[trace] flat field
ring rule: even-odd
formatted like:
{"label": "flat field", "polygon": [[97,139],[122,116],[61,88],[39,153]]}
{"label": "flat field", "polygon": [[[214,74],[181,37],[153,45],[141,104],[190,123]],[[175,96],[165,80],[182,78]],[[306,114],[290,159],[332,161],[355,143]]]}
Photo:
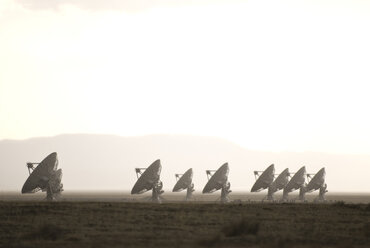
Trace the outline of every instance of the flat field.
{"label": "flat field", "polygon": [[139,202],[99,201],[65,201],[57,202],[27,201],[4,201],[0,202],[0,247],[61,247],[65,248],[84,247],[263,247],[370,247],[370,204],[351,204],[340,202],[323,204],[301,203],[286,203],[282,204],[249,202],[224,204],[205,202],[182,203],[170,202],[156,204]]}

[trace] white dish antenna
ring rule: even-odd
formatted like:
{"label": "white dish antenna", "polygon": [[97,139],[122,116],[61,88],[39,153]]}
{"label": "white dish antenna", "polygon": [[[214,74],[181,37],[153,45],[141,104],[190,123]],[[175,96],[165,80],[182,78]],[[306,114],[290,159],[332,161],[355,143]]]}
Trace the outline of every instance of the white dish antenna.
{"label": "white dish antenna", "polygon": [[50,201],[56,200],[60,195],[63,190],[63,184],[61,183],[62,175],[62,171],[60,168],[58,171],[58,162],[57,153],[55,152],[49,155],[43,160],[39,163],[34,163],[28,162],[27,167],[29,172],[29,176],[24,184],[22,188],[22,194],[29,193],[34,193],[40,190],[47,193],[46,200]]}
{"label": "white dish antenna", "polygon": [[136,176],[137,174],[138,179],[131,191],[131,194],[141,194],[150,190],[152,190],[152,195],[151,200],[154,202],[161,202],[160,197],[160,196],[164,191],[162,190],[163,186],[163,184],[160,180],[161,166],[160,160],[159,159],[155,161],[147,168],[135,168]]}
{"label": "white dish antenna", "polygon": [[186,201],[190,200],[192,197],[192,192],[194,192],[194,185],[192,181],[193,176],[193,172],[192,168],[190,168],[183,174],[175,174],[175,175],[177,182],[174,187],[173,190],[173,192],[178,192],[182,191],[186,189],[187,190]]}
{"label": "white dish antenna", "polygon": [[275,171],[274,164],[271,164],[268,168],[263,171],[254,171],[254,174],[256,178],[256,181],[251,190],[251,192],[259,192],[263,190],[268,188],[272,183],[274,179],[274,175]]}
{"label": "white dish antenna", "polygon": [[319,195],[317,199],[314,200],[317,201],[325,201],[325,193],[328,192],[327,189],[327,185],[325,182],[325,174],[326,176],[325,168],[321,168],[316,174],[306,174],[307,178],[308,184],[301,188],[300,194],[300,198],[301,200],[305,200],[305,195],[306,193],[310,193],[314,191],[319,190]]}
{"label": "white dish antenna", "polygon": [[224,163],[218,170],[206,170],[208,181],[204,188],[202,192],[203,194],[208,193],[212,193],[216,191],[221,189],[221,202],[228,202],[229,200],[228,195],[231,191],[230,189],[231,185],[229,181],[228,180],[229,168],[228,163]]}
{"label": "white dish antenna", "polygon": [[289,181],[290,175],[289,170],[287,167],[285,170],[281,172],[278,176],[269,187],[268,190],[267,200],[274,200],[273,195],[276,192],[285,188]]}
{"label": "white dish antenna", "polygon": [[305,166],[303,166],[297,171],[288,183],[284,188],[283,193],[283,199],[281,200],[285,201],[288,200],[288,195],[289,193],[301,188],[305,184],[305,180],[306,170]]}

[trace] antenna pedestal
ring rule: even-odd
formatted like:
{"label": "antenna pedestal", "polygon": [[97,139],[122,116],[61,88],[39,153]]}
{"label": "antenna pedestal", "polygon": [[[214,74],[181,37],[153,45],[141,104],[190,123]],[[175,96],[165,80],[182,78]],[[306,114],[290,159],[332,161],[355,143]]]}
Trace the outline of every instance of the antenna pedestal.
{"label": "antenna pedestal", "polygon": [[226,203],[230,201],[228,195],[228,194],[232,192],[230,189],[230,182],[228,182],[224,185],[223,186],[221,190],[221,201],[222,203]]}
{"label": "antenna pedestal", "polygon": [[325,202],[326,200],[325,195],[328,191],[327,190],[327,184],[324,184],[321,188],[320,186],[319,195],[315,200],[317,202]]}
{"label": "antenna pedestal", "polygon": [[46,192],[46,198],[44,198],[48,201],[56,201],[59,197],[60,196],[62,191],[63,191],[63,184],[60,183],[60,180],[55,180],[57,181],[50,181],[47,183]]}
{"label": "antenna pedestal", "polygon": [[306,188],[305,186],[301,186],[300,189],[299,194],[299,198],[297,198],[301,201],[305,201],[306,200],[305,197],[306,192]]}
{"label": "antenna pedestal", "polygon": [[281,201],[283,202],[287,202],[288,200],[288,196],[289,192],[287,192],[284,188],[283,193],[283,195]]}
{"label": "antenna pedestal", "polygon": [[56,200],[53,194],[53,192],[49,183],[48,186],[46,190],[46,201],[52,201]]}
{"label": "antenna pedestal", "polygon": [[269,201],[273,201],[274,199],[273,195],[275,192],[275,190],[270,186],[268,189],[268,193],[266,199]]}
{"label": "antenna pedestal", "polygon": [[162,191],[163,185],[164,184],[160,181],[158,181],[155,185],[154,187],[153,185],[152,196],[152,202],[157,203],[161,203],[162,201],[160,195],[164,193],[163,189]]}
{"label": "antenna pedestal", "polygon": [[157,203],[161,203],[160,195],[159,192],[153,189],[152,194],[152,202]]}
{"label": "antenna pedestal", "polygon": [[186,199],[184,200],[188,201],[192,199],[193,197],[192,193],[195,191],[194,188],[194,184],[190,184],[192,185],[188,187],[187,190]]}

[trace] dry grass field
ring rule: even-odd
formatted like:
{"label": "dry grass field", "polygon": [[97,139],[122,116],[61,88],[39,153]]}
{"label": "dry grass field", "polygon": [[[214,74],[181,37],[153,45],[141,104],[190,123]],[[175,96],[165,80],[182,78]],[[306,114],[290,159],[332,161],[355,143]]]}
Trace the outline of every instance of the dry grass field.
{"label": "dry grass field", "polygon": [[289,203],[283,204],[261,203],[241,203],[219,204],[205,202],[201,203],[169,203],[157,204],[133,202],[112,202],[66,201],[52,203],[35,201],[0,201],[0,247],[39,247],[66,247],[70,248],[79,247],[370,247],[370,204],[347,204],[343,202],[339,202],[328,204],[313,204]]}

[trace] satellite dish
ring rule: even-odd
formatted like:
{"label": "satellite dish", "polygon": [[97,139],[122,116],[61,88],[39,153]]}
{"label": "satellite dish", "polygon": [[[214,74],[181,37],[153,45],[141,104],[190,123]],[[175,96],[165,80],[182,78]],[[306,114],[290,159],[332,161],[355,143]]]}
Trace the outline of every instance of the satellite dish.
{"label": "satellite dish", "polygon": [[230,187],[230,182],[228,182],[228,178],[229,168],[228,163],[224,163],[217,171],[211,170],[206,170],[207,178],[208,176],[208,181],[204,188],[202,192],[203,194],[208,193],[212,193],[216,191],[221,189],[221,202],[227,202],[229,201],[228,194],[231,192]]}
{"label": "satellite dish", "polygon": [[57,168],[58,166],[58,162],[57,153],[55,152],[49,155],[43,160],[39,163],[27,163],[27,167],[30,175],[27,179],[22,188],[22,194],[29,193],[34,193],[40,190],[44,192],[46,191],[46,200],[50,201],[55,200],[58,198],[63,190],[63,184],[61,184],[62,174],[62,170]]}
{"label": "satellite dish", "polygon": [[301,188],[305,183],[305,177],[306,171],[305,166],[304,166],[300,168],[294,175],[288,183],[284,188],[283,193],[283,199],[281,200],[286,201],[288,198],[288,194],[293,191]]}
{"label": "satellite dish", "polygon": [[183,174],[175,174],[175,175],[177,182],[174,187],[173,190],[173,192],[179,192],[183,190],[187,189],[186,201],[190,200],[192,197],[192,192],[194,192],[194,185],[192,181],[193,176],[193,172],[192,168],[190,168]]}
{"label": "satellite dish", "polygon": [[135,168],[136,176],[137,174],[138,179],[133,188],[132,189],[131,194],[141,194],[150,190],[152,190],[152,195],[151,200],[154,202],[161,202],[160,197],[160,196],[164,191],[162,190],[163,186],[163,184],[160,180],[161,166],[160,160],[159,159],[155,161],[147,168]]}
{"label": "satellite dish", "polygon": [[287,167],[285,170],[281,172],[278,176],[269,187],[268,189],[268,193],[267,200],[274,200],[273,195],[276,192],[283,189],[288,184],[290,175],[289,170]]}
{"label": "satellite dish", "polygon": [[[272,164],[264,171],[254,171],[254,173],[256,177],[256,181],[251,190],[251,192],[259,192],[269,187],[272,183],[274,179],[274,175],[275,171],[274,164]],[[261,173],[263,174],[258,174]]]}
{"label": "satellite dish", "polygon": [[321,168],[316,174],[306,174],[308,182],[306,186],[301,188],[300,197],[301,200],[305,200],[305,193],[310,193],[314,191],[319,190],[319,195],[317,199],[314,200],[317,201],[325,201],[325,194],[327,191],[327,186],[325,182],[325,174],[326,176],[325,168]]}

